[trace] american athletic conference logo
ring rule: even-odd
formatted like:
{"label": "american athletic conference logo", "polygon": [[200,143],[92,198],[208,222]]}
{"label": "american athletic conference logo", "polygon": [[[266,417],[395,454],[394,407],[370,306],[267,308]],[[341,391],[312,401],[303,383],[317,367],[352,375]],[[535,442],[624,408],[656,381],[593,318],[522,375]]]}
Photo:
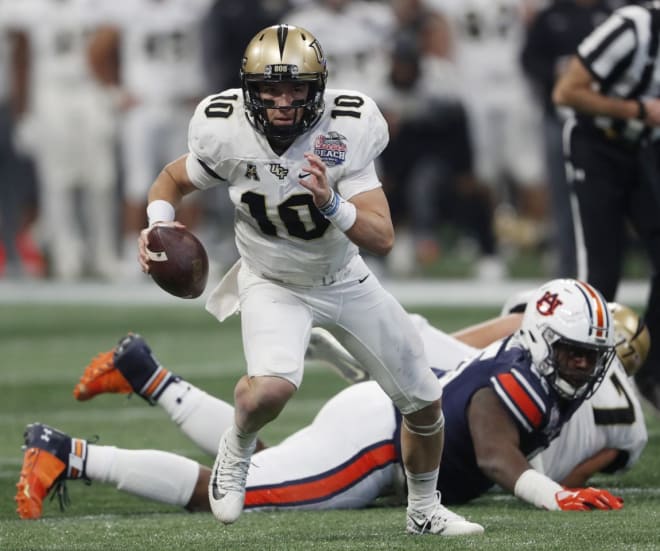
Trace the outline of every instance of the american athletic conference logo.
{"label": "american athletic conference logo", "polygon": [[346,137],[335,131],[329,131],[327,135],[321,135],[316,137],[314,144],[314,153],[319,156],[328,167],[332,167],[338,165],[343,164],[346,159],[347,147],[344,141]]}

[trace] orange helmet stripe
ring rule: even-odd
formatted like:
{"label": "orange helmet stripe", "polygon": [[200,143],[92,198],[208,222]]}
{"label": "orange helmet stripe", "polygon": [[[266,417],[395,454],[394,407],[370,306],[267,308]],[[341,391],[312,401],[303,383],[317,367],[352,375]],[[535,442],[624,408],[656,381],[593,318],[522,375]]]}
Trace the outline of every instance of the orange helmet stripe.
{"label": "orange helmet stripe", "polygon": [[606,304],[600,293],[595,290],[592,286],[585,282],[581,281],[577,281],[578,288],[580,288],[586,295],[592,299],[591,303],[592,309],[592,321],[595,317],[595,323],[591,323],[596,330],[596,337],[605,338],[610,325],[609,320],[609,315]]}

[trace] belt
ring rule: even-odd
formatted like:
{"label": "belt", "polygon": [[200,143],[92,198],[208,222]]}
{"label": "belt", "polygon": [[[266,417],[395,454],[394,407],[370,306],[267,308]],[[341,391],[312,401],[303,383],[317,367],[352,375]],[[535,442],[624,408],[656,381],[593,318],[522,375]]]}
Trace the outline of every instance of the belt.
{"label": "belt", "polygon": [[288,274],[280,278],[275,277],[261,273],[255,270],[252,270],[260,277],[284,285],[291,285],[305,287],[309,287],[328,286],[344,279],[344,276],[349,273],[352,268],[352,263],[357,256],[352,259],[343,267],[333,273],[318,277],[311,277],[306,274]]}
{"label": "belt", "polygon": [[591,134],[603,139],[606,142],[612,143],[619,147],[629,150],[635,150],[642,146],[647,145],[650,141],[650,128],[646,127],[640,130],[637,134],[632,137],[626,134],[627,126],[620,129],[598,125],[593,118],[587,117],[577,117],[581,127]]}

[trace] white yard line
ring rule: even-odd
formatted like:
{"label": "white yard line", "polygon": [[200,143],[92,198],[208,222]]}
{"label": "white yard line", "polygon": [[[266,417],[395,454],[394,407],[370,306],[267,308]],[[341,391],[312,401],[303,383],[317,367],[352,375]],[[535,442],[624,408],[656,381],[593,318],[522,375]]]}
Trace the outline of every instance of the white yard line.
{"label": "white yard line", "polygon": [[[206,297],[214,287],[210,283],[203,296],[192,300],[180,299],[170,296],[147,279],[138,283],[99,283],[87,282],[65,283],[34,281],[14,281],[0,280],[0,316],[2,304],[93,304],[190,306],[203,307]],[[542,280],[509,280],[491,283],[474,280],[435,280],[422,279],[418,280],[383,280],[385,287],[403,304],[408,307],[439,306],[500,306],[506,298],[518,292],[533,288],[541,284]],[[631,306],[643,306],[648,294],[648,281],[631,281],[621,283],[617,300]]]}

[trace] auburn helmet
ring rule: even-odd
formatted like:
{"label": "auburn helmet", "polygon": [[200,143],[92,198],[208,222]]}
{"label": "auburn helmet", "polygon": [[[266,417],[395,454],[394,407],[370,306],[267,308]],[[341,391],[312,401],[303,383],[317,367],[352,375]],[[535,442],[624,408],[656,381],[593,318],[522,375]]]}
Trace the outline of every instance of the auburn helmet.
{"label": "auburn helmet", "polygon": [[628,375],[632,376],[637,372],[646,360],[651,344],[650,333],[644,322],[631,308],[613,302],[607,304],[612,316],[614,325],[614,341],[616,353]]}
{"label": "auburn helmet", "polygon": [[[303,133],[318,120],[324,110],[324,94],[327,78],[327,63],[320,43],[310,32],[302,28],[283,24],[265,28],[256,34],[248,44],[243,57],[240,74],[246,112],[251,124],[268,138],[278,140],[291,140]],[[265,105],[259,94],[258,84],[265,82],[304,82],[309,84],[309,90],[306,100],[295,103],[294,107],[304,110],[301,120],[290,126],[277,126],[269,123],[266,110],[274,107]]]}
{"label": "auburn helmet", "polygon": [[[528,348],[535,366],[562,397],[572,399],[591,396],[600,383],[614,355],[614,330],[610,313],[601,294],[589,284],[573,279],[559,279],[548,282],[532,293],[528,300],[523,317],[520,333],[523,341]],[[589,370],[571,368],[566,361],[561,361],[562,351],[569,355],[583,355],[591,365]]]}

